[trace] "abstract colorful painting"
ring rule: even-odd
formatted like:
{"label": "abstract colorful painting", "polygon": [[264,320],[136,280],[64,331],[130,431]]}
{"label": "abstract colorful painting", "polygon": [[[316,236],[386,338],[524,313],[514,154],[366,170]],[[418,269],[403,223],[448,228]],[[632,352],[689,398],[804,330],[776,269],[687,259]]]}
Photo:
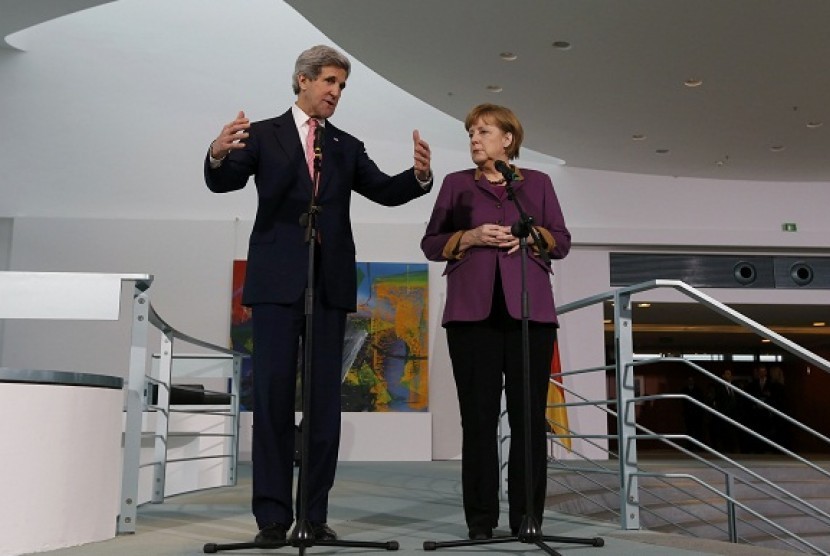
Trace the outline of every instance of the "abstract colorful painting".
{"label": "abstract colorful painting", "polygon": [[[403,263],[359,262],[356,266],[358,289],[357,312],[348,316],[343,361],[343,379],[341,406],[343,411],[364,412],[408,411],[415,412],[428,410],[429,375],[428,370],[428,272],[426,263]],[[231,343],[233,349],[248,353],[253,353],[250,309],[241,304],[246,261],[234,260],[231,324]],[[246,411],[251,409],[252,364],[248,358],[243,365],[241,402]]]}

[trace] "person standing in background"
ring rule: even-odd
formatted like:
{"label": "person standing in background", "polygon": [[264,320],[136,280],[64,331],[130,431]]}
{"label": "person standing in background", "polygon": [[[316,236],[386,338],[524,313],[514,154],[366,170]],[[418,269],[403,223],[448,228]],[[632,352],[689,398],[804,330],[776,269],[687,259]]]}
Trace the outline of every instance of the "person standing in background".
{"label": "person standing in background", "polygon": [[[728,385],[724,385],[719,383],[714,386],[713,402],[715,410],[734,421],[742,424],[741,402],[738,398],[737,387],[733,385],[733,375],[731,369],[725,369],[721,377]],[[711,421],[712,426],[711,437],[713,446],[718,450],[724,453],[734,453],[739,451],[740,445],[739,438],[743,433],[732,424],[714,415]]]}
{"label": "person standing in background", "polygon": [[[771,450],[766,441],[759,437],[768,438],[771,436],[772,416],[768,408],[756,402],[751,402],[748,409],[748,426],[759,436],[753,436],[748,439],[749,451],[755,453],[763,453]],[[754,378],[747,387],[747,393],[755,397],[757,401],[770,406],[772,402],[772,385],[769,379],[767,367],[761,365],[756,368]]]}
{"label": "person standing in background", "polygon": [[[702,443],[705,443],[705,424],[707,416],[703,407],[704,401],[704,396],[702,391],[697,386],[694,376],[688,376],[687,382],[682,391],[682,393],[689,397],[689,400],[683,400],[683,417],[686,433],[692,438]],[[701,449],[695,444],[691,444],[691,449]]]}
{"label": "person standing in background", "polygon": [[[786,390],[784,372],[781,366],[774,366],[769,369],[770,395],[769,404],[775,409],[785,414],[789,413]],[[789,449],[790,445],[790,430],[789,423],[780,416],[771,414],[770,419],[769,436],[772,441],[784,447]]]}

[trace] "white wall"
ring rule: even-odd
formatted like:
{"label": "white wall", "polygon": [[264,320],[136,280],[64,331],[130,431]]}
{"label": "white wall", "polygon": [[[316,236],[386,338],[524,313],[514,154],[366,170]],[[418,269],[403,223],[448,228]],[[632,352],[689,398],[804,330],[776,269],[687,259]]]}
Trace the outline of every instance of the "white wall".
{"label": "white wall", "polygon": [[0,218],[0,270],[7,270],[11,251],[13,220],[10,218]]}
{"label": "white wall", "polygon": [[[24,218],[15,220],[14,239],[10,266],[12,270],[43,271],[76,271],[154,274],[155,278],[152,288],[153,302],[164,319],[192,335],[226,345],[229,334],[231,269],[229,261],[234,253],[234,222],[101,220]],[[3,339],[3,365],[12,367],[73,370],[126,377],[128,362],[123,348],[130,343],[129,315],[131,310],[130,291],[126,291],[122,305],[122,319],[117,324],[92,322],[85,323],[30,321],[8,321]]]}
{"label": "white wall", "polygon": [[[0,218],[0,271],[9,269],[9,262],[11,250],[13,222],[12,218]],[[0,318],[0,363],[3,359],[2,338],[4,334],[5,326],[5,321]]]}
{"label": "white wall", "polygon": [[[638,244],[654,246],[682,246],[686,248],[773,248],[792,249],[811,248],[826,249],[830,222],[824,215],[824,206],[830,196],[830,183],[724,181],[617,173],[566,167],[552,167],[551,172],[571,227],[578,230],[577,240],[583,244],[615,245]],[[797,222],[799,231],[795,233],[781,232],[783,222]]]}
{"label": "white wall", "polygon": [[[225,346],[228,341],[232,259],[244,258],[251,221],[125,220],[44,218],[15,218],[9,269],[14,270],[56,270],[154,274],[156,278],[151,290],[154,305],[168,322],[190,334]],[[818,252],[817,236],[830,233],[817,213],[814,200],[795,206],[789,188],[776,195],[770,187],[757,205],[745,202],[745,209],[730,214],[729,230],[711,231],[720,224],[709,220],[704,210],[692,216],[681,210],[677,214],[678,229],[671,229],[661,211],[652,220],[634,199],[608,212],[602,226],[591,229],[571,225],[576,244],[569,258],[555,263],[555,291],[559,305],[609,289],[608,251],[614,249],[725,252],[747,250],[775,253]],[[2,340],[2,366],[74,370],[125,376],[128,362],[124,348],[129,342],[128,324],[92,323],[79,324],[8,321]],[[460,454],[460,427],[444,332],[440,325],[444,294],[443,264],[430,264],[430,408],[433,418],[433,456],[437,459],[454,458]],[[419,244],[425,223],[408,223],[404,217],[397,223],[357,221],[354,226],[360,261],[423,262]],[[604,365],[602,318],[599,306],[563,317],[561,334],[563,366],[567,369]],[[569,222],[593,218],[593,209],[604,211],[603,206],[578,202],[568,197],[614,188],[614,180],[633,177],[586,171],[557,172],[549,169],[555,176]],[[722,289],[708,293],[727,303],[828,303],[828,293],[820,290],[759,291]],[[754,214],[790,204],[805,233],[785,234],[772,230]],[[604,420],[586,408],[571,412],[571,422],[585,432],[604,433]],[[565,384],[589,398],[604,398],[604,380],[567,379]],[[659,179],[642,178],[654,187],[642,191],[646,199],[662,198]],[[407,211],[407,207],[389,209],[377,207],[378,215]],[[652,294],[653,301],[677,299],[669,293]],[[738,246],[735,236],[756,238]],[[125,292],[124,311],[129,311],[129,292]],[[716,213],[724,203],[710,201]],[[803,239],[803,245],[795,246],[790,238]],[[753,184],[763,191],[765,184]]]}

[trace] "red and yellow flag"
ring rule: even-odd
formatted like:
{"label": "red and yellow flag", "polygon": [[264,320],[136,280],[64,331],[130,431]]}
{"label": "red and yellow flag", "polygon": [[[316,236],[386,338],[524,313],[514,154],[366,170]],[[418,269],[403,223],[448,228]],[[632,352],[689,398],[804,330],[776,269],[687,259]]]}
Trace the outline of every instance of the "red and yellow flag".
{"label": "red and yellow flag", "polygon": [[[563,406],[549,407],[552,405],[565,403],[565,394],[562,384],[561,372],[562,371],[559,352],[558,341],[555,341],[551,366],[551,381],[548,388],[546,417],[553,434],[566,435],[570,433],[568,421],[567,408]],[[564,437],[559,439],[564,446],[570,451],[571,449],[571,437]]]}

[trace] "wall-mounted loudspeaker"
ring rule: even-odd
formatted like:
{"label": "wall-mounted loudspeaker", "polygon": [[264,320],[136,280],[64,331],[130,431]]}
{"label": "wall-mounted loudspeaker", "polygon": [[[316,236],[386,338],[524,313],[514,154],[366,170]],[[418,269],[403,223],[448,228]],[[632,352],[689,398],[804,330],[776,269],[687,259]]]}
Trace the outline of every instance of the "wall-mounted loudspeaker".
{"label": "wall-mounted loudspeaker", "polygon": [[733,266],[733,275],[737,283],[746,286],[753,285],[758,277],[757,267],[751,262],[744,260],[740,260]]}
{"label": "wall-mounted loudspeaker", "polygon": [[622,287],[657,279],[680,280],[694,287],[723,288],[801,288],[830,289],[830,258],[803,258],[768,256],[628,253],[610,253],[610,275],[612,287]]}
{"label": "wall-mounted loudspeaker", "polygon": [[616,287],[626,286],[657,279],[680,280],[694,287],[729,288],[741,287],[754,288],[774,288],[774,267],[772,257],[757,256],[677,254],[621,253],[610,253],[611,286]]}
{"label": "wall-mounted loudspeaker", "polygon": [[830,289],[830,258],[819,258],[815,257],[807,258],[783,257],[775,257],[775,282],[777,288],[816,289]]}

